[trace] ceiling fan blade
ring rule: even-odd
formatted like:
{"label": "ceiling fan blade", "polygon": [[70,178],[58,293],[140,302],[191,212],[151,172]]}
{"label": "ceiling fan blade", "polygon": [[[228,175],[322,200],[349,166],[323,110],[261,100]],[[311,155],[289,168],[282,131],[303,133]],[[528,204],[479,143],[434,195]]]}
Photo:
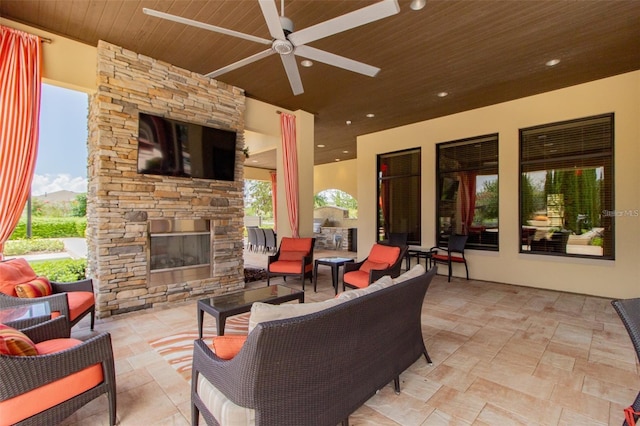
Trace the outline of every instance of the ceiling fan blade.
{"label": "ceiling fan blade", "polygon": [[257,61],[275,53],[270,47],[269,49],[265,50],[241,60],[209,73],[204,76],[208,77],[213,78],[241,67]]}
{"label": "ceiling fan blade", "polygon": [[299,56],[351,71],[372,77],[376,76],[380,69],[376,67],[357,61],[341,56],[308,46],[302,45],[295,48],[295,54]]}
{"label": "ceiling fan blade", "polygon": [[269,30],[271,36],[275,39],[283,40],[286,38],[284,33],[280,19],[274,0],[259,0],[259,4],[263,14]]}
{"label": "ceiling fan blade", "polygon": [[289,54],[287,55],[280,55],[287,75],[289,80],[292,91],[294,95],[298,95],[303,93],[304,91],[296,61],[294,55]]}
{"label": "ceiling fan blade", "polygon": [[223,34],[241,38],[247,40],[271,46],[272,40],[270,40],[239,32],[208,24],[198,21],[147,8],[143,8],[143,13],[152,16],[196,27]]}
{"label": "ceiling fan blade", "polygon": [[288,37],[289,41],[295,46],[299,46],[328,36],[379,20],[395,14],[399,13],[400,9],[397,0],[384,0],[379,2],[340,16],[292,33]]}

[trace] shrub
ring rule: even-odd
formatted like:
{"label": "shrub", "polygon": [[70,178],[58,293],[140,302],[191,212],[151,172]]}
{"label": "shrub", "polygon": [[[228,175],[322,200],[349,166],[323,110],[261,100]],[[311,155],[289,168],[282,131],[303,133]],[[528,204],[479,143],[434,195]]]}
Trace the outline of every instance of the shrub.
{"label": "shrub", "polygon": [[64,244],[61,240],[55,239],[26,239],[22,240],[10,240],[5,243],[4,254],[8,256],[17,256],[29,253],[60,252],[64,251]]}
{"label": "shrub", "polygon": [[[35,238],[53,238],[76,237],[85,237],[86,218],[82,217],[64,217],[60,218],[44,217],[32,217],[32,236]],[[10,238],[10,240],[22,239],[26,239],[26,220],[21,219]]]}
{"label": "shrub", "polygon": [[33,262],[30,263],[33,269],[38,275],[45,276],[51,281],[64,282],[70,282],[80,280],[86,278],[86,267],[87,263],[86,259],[62,259],[60,260],[52,260]]}

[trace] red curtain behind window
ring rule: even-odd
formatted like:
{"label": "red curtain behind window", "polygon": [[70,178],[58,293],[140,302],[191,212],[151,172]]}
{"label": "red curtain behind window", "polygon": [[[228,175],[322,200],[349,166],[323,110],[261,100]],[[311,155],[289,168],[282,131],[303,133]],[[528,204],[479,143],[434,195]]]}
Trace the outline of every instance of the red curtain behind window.
{"label": "red curtain behind window", "polygon": [[297,152],[295,116],[281,112],[282,149],[283,147],[283,161],[285,189],[290,227],[292,232],[292,237],[299,238],[298,199],[298,171]]}
{"label": "red curtain behind window", "polygon": [[41,79],[41,47],[39,37],[6,27],[0,26],[1,35],[0,44],[0,260],[3,256],[4,245],[16,226],[29,195],[35,166],[38,145]]}
{"label": "red curtain behind window", "polygon": [[459,173],[461,185],[460,194],[461,192],[461,222],[463,226],[463,235],[469,235],[469,230],[473,222],[475,212],[476,196],[476,180],[477,172],[473,171]]}

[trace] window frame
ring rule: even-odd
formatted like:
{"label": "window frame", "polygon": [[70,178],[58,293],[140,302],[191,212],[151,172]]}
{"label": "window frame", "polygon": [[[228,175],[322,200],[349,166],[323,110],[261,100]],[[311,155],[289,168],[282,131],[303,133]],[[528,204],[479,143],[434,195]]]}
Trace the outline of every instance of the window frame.
{"label": "window frame", "polygon": [[[381,219],[382,211],[381,202],[382,198],[381,189],[383,181],[389,181],[400,178],[417,177],[417,189],[415,194],[413,194],[415,201],[415,206],[416,230],[412,232],[409,230],[402,230],[399,232],[407,232],[410,234],[406,245],[421,245],[422,237],[422,220],[421,222],[422,210],[422,147],[417,147],[377,154],[376,159],[376,230],[375,242],[385,241],[384,234],[386,233],[382,231],[383,227]],[[394,175],[383,177],[381,167],[383,159],[388,157],[395,156],[406,155],[413,154],[417,156],[418,170],[416,174],[406,174]],[[411,239],[411,234],[416,235],[418,238]],[[394,233],[393,228],[387,232]]]}
{"label": "window frame", "polygon": [[[470,249],[488,251],[499,251],[499,134],[500,133],[496,132],[450,141],[442,142],[435,145],[436,151],[435,155],[436,159],[436,180],[435,225],[436,245],[442,247],[447,247],[447,240],[442,238],[441,225],[441,213],[444,208],[441,205],[443,201],[443,186],[444,180],[449,174],[467,171],[481,172],[482,171],[495,171],[495,173],[486,174],[488,176],[496,175],[496,186],[497,190],[496,201],[498,211],[496,217],[497,221],[495,229],[498,230],[491,235],[490,242],[482,244],[482,235],[488,236],[486,229],[480,231],[480,237],[478,243],[472,239],[468,240],[466,247]],[[481,144],[483,143],[490,143],[496,145],[488,148],[489,155],[483,161],[489,163],[482,167],[475,167],[471,168],[467,167],[444,169],[441,163],[442,159],[441,151],[457,146],[468,146]],[[472,222],[475,217],[475,209],[477,206],[474,201],[474,212]],[[456,207],[456,220],[459,213]],[[475,179],[483,174],[477,173]],[[456,194],[456,203],[458,203],[458,194]],[[474,181],[474,186],[477,195],[477,189]],[[491,155],[492,151],[496,153]]]}
{"label": "window frame", "polygon": [[[566,168],[568,163],[583,161],[587,164],[581,167],[587,167],[589,163],[594,163],[603,168],[603,190],[607,192],[601,198],[600,212],[610,214],[601,214],[601,224],[610,239],[610,254],[604,246],[602,255],[579,253],[568,253],[564,252],[523,249],[522,239],[519,239],[519,245],[518,252],[527,255],[537,255],[605,260],[615,260],[615,218],[616,214],[615,205],[615,112],[602,114],[543,124],[519,129],[519,177],[518,190],[519,236],[524,225],[523,218],[523,175],[533,170],[528,170],[532,165],[539,164],[546,165],[540,172],[558,171],[562,167]],[[551,131],[558,128],[572,126],[579,128],[580,123],[584,123],[585,129],[589,121],[608,119],[609,131],[608,145],[599,152],[571,152],[553,160],[523,160],[525,132],[538,132],[547,129]],[[606,205],[608,197],[609,205]]]}

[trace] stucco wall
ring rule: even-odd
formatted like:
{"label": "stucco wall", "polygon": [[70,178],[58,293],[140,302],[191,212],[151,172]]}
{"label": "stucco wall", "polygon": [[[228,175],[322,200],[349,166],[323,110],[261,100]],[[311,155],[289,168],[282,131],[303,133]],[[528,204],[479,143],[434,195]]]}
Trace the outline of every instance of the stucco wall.
{"label": "stucco wall", "polygon": [[615,261],[578,258],[554,257],[519,253],[520,233],[518,220],[519,144],[519,129],[532,126],[611,112],[615,113],[615,210],[640,210],[640,192],[638,164],[640,164],[640,71],[621,75],[563,89],[363,136],[358,138],[358,183],[359,221],[358,244],[360,257],[364,257],[375,240],[376,196],[376,154],[422,146],[422,246],[431,246],[435,239],[435,144],[490,133],[499,132],[499,237],[500,251],[494,252],[469,250],[468,257],[471,278],[610,297],[640,297],[640,217],[629,216],[617,218],[615,232],[616,257]]}

